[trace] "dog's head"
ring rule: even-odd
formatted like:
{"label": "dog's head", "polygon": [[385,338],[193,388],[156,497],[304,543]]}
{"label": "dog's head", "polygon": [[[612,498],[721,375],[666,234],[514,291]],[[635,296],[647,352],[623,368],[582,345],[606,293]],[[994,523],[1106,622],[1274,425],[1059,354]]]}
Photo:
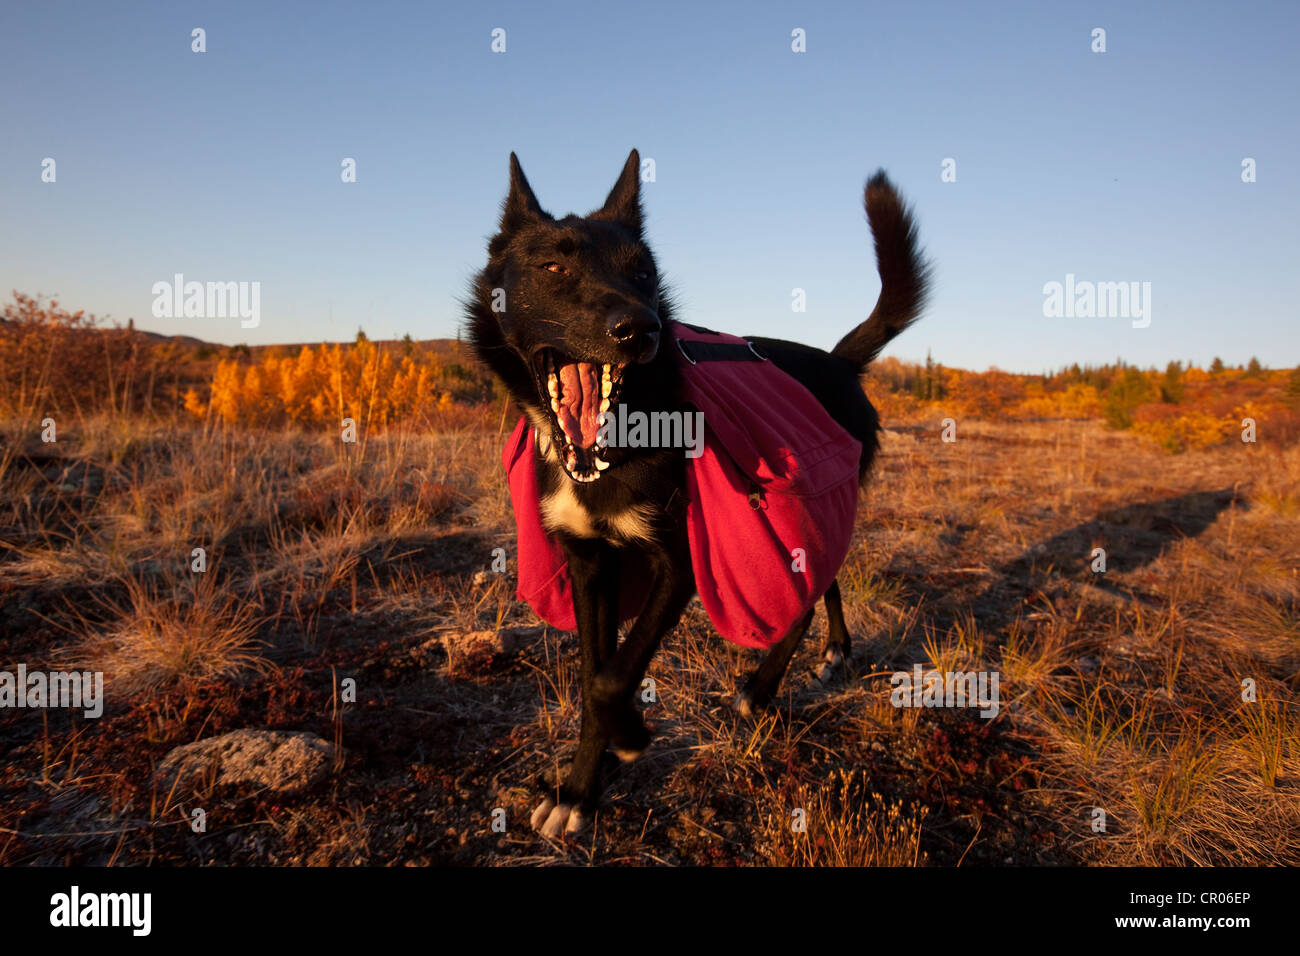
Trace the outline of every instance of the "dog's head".
{"label": "dog's head", "polygon": [[596,481],[617,454],[597,444],[598,416],[619,402],[624,389],[631,390],[659,356],[668,309],[654,257],[643,237],[639,154],[633,150],[603,206],[585,217],[570,215],[557,219],[542,209],[513,152],[510,158],[510,184],[498,232],[489,242],[489,264],[476,278],[471,300],[467,304],[472,342],[481,359],[499,375],[536,425],[544,421],[561,463],[574,481]]}

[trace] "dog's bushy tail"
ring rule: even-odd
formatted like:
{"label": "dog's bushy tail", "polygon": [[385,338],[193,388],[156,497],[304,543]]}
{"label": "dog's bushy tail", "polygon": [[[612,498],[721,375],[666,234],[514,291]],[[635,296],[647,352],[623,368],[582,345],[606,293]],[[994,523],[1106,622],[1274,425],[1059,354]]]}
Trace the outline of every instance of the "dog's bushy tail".
{"label": "dog's bushy tail", "polygon": [[867,182],[864,193],[866,214],[871,229],[882,287],[876,306],[868,319],[843,337],[832,351],[833,355],[853,362],[862,370],[875,359],[885,345],[918,318],[926,302],[931,271],[919,248],[918,231],[911,211],[905,204],[883,170],[878,170]]}

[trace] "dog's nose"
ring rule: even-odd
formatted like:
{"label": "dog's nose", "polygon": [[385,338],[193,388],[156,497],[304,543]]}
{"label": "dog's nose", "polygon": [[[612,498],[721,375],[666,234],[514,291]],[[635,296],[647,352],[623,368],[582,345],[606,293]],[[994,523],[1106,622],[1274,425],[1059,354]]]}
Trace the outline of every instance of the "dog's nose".
{"label": "dog's nose", "polygon": [[607,317],[608,331],[617,343],[620,352],[631,362],[646,363],[655,357],[659,343],[662,325],[657,313],[643,306],[622,306],[611,310]]}

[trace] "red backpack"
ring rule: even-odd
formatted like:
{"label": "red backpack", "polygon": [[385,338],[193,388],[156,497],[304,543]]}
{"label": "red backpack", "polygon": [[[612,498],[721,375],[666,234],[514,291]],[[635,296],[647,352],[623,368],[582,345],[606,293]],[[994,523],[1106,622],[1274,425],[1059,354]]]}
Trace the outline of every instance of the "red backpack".
{"label": "red backpack", "polygon": [[[701,601],[722,637],[746,647],[767,648],[777,643],[828,589],[848,552],[856,510],[861,444],[833,420],[812,394],[743,339],[670,321],[665,346],[673,350],[682,377],[682,400],[703,413],[705,426],[704,453],[687,461],[687,525],[693,571]],[[518,596],[549,624],[565,631],[576,627],[566,558],[557,540],[542,527],[539,509],[534,434],[522,417],[503,451],[518,535]],[[620,619],[635,617],[647,595],[645,579],[625,574],[620,596]]]}

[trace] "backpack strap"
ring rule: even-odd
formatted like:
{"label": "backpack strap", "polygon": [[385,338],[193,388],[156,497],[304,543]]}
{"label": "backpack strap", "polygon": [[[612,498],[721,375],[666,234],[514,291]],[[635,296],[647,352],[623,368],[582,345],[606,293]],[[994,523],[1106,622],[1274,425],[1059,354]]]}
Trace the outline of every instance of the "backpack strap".
{"label": "backpack strap", "polygon": [[767,361],[769,357],[750,341],[742,343],[727,343],[692,341],[688,342],[676,337],[675,341],[679,350],[693,367],[702,361]]}
{"label": "backpack strap", "polygon": [[[675,335],[674,340],[683,357],[693,366],[701,362],[726,361],[764,362],[769,360],[768,356],[751,341],[729,342],[687,341]],[[659,500],[660,506],[677,520],[684,517],[689,503],[684,490],[651,471],[644,471],[638,477],[637,484]],[[764,507],[761,488],[751,481],[749,497],[751,507],[758,509]],[[702,335],[719,335],[715,331],[683,323],[676,324]],[[628,487],[633,487],[616,468],[609,472],[609,477]]]}

